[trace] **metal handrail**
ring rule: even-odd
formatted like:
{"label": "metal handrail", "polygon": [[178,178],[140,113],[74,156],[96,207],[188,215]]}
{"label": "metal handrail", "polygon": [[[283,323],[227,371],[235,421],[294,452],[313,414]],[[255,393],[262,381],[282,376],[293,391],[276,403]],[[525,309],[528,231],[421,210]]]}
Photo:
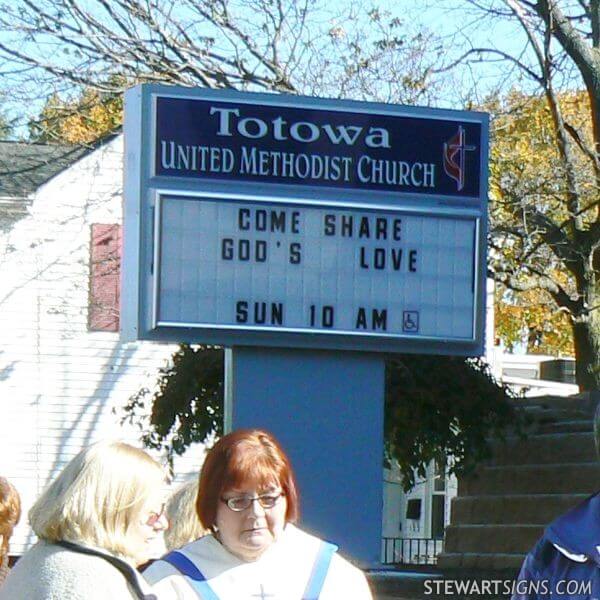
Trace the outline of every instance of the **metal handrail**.
{"label": "metal handrail", "polygon": [[411,564],[424,565],[435,565],[439,554],[443,551],[443,539],[425,538],[406,538],[382,537],[382,564],[389,565]]}

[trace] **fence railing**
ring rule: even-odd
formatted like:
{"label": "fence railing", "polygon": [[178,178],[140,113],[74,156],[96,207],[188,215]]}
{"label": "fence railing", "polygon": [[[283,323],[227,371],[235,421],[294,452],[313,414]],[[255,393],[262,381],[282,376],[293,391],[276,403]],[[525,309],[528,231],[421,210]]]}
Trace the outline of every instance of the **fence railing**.
{"label": "fence railing", "polygon": [[388,565],[412,564],[415,565],[435,565],[437,562],[437,558],[443,549],[443,539],[421,538],[404,538],[382,537],[382,563]]}

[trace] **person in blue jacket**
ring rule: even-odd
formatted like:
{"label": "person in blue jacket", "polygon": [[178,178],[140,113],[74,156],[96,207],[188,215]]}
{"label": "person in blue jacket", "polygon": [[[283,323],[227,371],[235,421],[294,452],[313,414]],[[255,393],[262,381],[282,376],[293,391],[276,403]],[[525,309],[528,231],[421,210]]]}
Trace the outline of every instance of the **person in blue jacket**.
{"label": "person in blue jacket", "polygon": [[527,556],[514,587],[512,600],[563,599],[574,599],[587,600],[600,599],[600,493],[592,496],[550,524],[545,530],[544,534]]}
{"label": "person in blue jacket", "polygon": [[[600,491],[555,520],[546,528],[542,537],[526,557],[514,586],[513,600],[554,600],[558,599],[593,600],[600,600]],[[600,456],[600,403],[594,417],[594,428],[596,448]]]}

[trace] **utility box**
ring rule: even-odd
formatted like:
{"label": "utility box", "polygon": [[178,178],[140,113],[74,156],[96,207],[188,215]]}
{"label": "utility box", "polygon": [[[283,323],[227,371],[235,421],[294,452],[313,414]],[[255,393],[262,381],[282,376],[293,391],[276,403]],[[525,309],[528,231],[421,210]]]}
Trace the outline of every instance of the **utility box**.
{"label": "utility box", "polygon": [[540,379],[553,381],[572,384],[576,384],[576,364],[574,359],[563,358],[559,359],[551,360],[540,363]]}

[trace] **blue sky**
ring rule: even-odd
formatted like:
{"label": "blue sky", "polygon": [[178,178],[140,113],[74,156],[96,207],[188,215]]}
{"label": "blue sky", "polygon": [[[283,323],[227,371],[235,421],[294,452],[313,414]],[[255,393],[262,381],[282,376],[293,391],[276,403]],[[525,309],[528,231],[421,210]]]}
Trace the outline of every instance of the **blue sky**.
{"label": "blue sky", "polygon": [[[427,29],[440,39],[445,49],[445,59],[449,62],[460,55],[467,46],[480,47],[499,47],[513,54],[520,52],[524,46],[524,37],[520,28],[515,22],[485,20],[468,8],[468,0],[373,0],[371,4],[398,16],[408,28],[416,30],[420,27]],[[506,62],[498,63],[486,61],[463,66],[454,70],[446,86],[438,96],[437,105],[452,108],[462,108],[466,101],[480,102],[486,94],[495,89],[500,83],[503,90],[527,85],[517,70],[508,66]],[[18,98],[19,76],[10,78],[3,73],[3,86],[9,90],[5,102],[13,100],[13,112],[24,116],[23,106],[27,106],[25,115],[37,114],[44,101],[25,103]],[[351,0],[338,0],[329,4],[322,2],[323,15],[333,14],[341,8],[350,4]],[[370,4],[359,5],[366,10]],[[0,63],[0,74],[4,70]]]}
{"label": "blue sky", "polygon": [[[523,31],[516,21],[496,19],[492,20],[469,6],[467,0],[411,0],[411,4],[419,24],[429,29],[440,36],[448,54],[448,58],[460,56],[467,48],[494,48],[515,55],[520,55],[526,47],[526,41]],[[504,61],[483,60],[478,63],[474,58],[468,66],[459,67],[456,71],[457,83],[463,94],[474,94],[473,100],[481,100],[484,95],[498,88],[505,90],[515,87],[522,87],[528,85],[517,68]]]}

